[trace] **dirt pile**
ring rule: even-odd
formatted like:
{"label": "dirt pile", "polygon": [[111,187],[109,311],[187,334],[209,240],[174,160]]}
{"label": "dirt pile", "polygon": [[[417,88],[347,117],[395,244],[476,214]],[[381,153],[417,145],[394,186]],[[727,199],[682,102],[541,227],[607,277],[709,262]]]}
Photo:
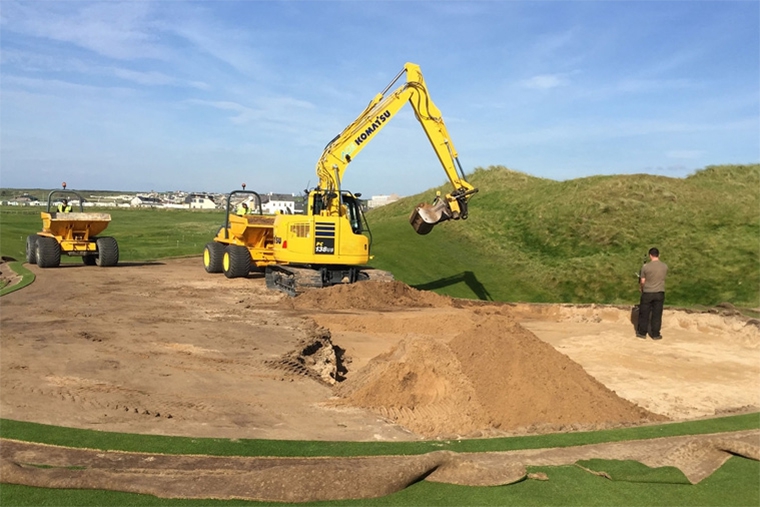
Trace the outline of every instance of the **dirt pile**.
{"label": "dirt pile", "polygon": [[344,350],[332,343],[329,330],[318,326],[312,321],[307,324],[306,336],[300,339],[293,350],[276,359],[265,360],[266,365],[272,368],[286,371],[293,374],[306,376],[324,383],[328,385],[332,385],[345,379],[346,369],[344,362]]}
{"label": "dirt pile", "polygon": [[447,326],[441,326],[440,316],[421,314],[414,318],[415,326],[407,326],[405,337],[388,352],[377,356],[335,389],[340,399],[335,404],[367,408],[425,437],[467,436],[610,427],[666,420],[618,396],[585,372],[581,366],[539,339],[513,319],[508,306],[485,306],[479,309],[461,310],[458,318],[452,317]]}
{"label": "dirt pile", "polygon": [[456,356],[446,343],[424,338],[404,339],[389,352],[376,357],[354,376],[337,387],[335,392],[340,398],[331,404],[366,408],[420,435],[427,437],[444,437],[473,434],[489,425],[488,415],[477,401],[477,394],[473,385],[464,373]]}
{"label": "dirt pile", "polygon": [[487,315],[474,329],[463,331],[447,344],[458,358],[464,373],[475,388],[477,399],[488,414],[492,427],[510,430],[521,428],[535,429],[541,425],[563,430],[576,426],[602,426],[651,421],[667,420],[621,398],[585,372],[583,368],[510,318],[497,315]]}
{"label": "dirt pile", "polygon": [[451,298],[430,292],[417,290],[399,281],[382,282],[378,281],[367,281],[353,284],[342,284],[314,291],[308,291],[285,303],[296,309],[316,308],[322,310],[350,310],[354,309],[369,310],[379,310],[401,308],[445,307],[451,305]]}

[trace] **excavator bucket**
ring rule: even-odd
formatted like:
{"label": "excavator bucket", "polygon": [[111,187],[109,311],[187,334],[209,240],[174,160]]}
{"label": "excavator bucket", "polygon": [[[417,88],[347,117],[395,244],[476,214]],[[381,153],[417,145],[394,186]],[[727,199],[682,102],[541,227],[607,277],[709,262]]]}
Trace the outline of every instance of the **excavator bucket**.
{"label": "excavator bucket", "polygon": [[421,235],[428,234],[436,224],[447,220],[451,218],[451,211],[445,201],[439,201],[435,204],[431,205],[426,203],[422,203],[415,207],[409,218],[409,222],[417,233]]}

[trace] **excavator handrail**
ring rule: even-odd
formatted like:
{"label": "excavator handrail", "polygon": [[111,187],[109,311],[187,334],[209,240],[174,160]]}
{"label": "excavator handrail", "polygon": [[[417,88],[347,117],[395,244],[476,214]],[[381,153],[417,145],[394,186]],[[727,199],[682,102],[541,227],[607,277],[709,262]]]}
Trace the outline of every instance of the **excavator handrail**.
{"label": "excavator handrail", "polygon": [[84,211],[83,203],[84,205],[85,200],[78,192],[71,190],[62,189],[58,189],[50,192],[48,196],[47,203],[47,213],[51,212],[53,200],[53,196],[57,194],[72,195],[76,196],[79,202],[80,213]]}
{"label": "excavator handrail", "polygon": [[225,219],[224,226],[223,226],[225,233],[225,239],[229,239],[229,217],[231,213],[232,209],[232,199],[234,195],[251,195],[255,197],[256,201],[256,207],[258,210],[258,215],[263,215],[262,204],[260,194],[254,191],[246,190],[232,190],[227,196]]}

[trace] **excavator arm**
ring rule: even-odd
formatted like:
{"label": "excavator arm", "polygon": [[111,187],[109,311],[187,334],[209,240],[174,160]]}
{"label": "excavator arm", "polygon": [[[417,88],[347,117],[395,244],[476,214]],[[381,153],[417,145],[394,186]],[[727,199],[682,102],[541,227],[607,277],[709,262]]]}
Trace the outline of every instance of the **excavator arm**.
{"label": "excavator arm", "polygon": [[[466,181],[457,153],[440,113],[430,97],[418,64],[407,63],[404,68],[382,92],[376,95],[360,115],[326,146],[317,165],[317,173],[319,180],[319,190],[323,193],[329,214],[341,215],[343,208],[341,200],[341,182],[347,166],[404,105],[408,103],[412,105],[416,117],[422,126],[453,188],[446,196],[437,196],[432,204],[423,203],[417,206],[410,216],[410,223],[418,234],[428,234],[436,224],[449,219],[467,219],[467,201],[478,190]],[[387,93],[405,73],[407,80],[392,92]]]}

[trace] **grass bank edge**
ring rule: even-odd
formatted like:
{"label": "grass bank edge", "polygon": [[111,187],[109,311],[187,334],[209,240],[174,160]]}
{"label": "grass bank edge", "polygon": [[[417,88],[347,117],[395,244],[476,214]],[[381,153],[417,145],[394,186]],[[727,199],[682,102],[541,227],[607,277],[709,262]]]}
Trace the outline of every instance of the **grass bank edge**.
{"label": "grass bank edge", "polygon": [[9,268],[22,278],[18,283],[3,287],[0,291],[0,297],[21,289],[31,284],[35,279],[35,275],[21,264],[19,261],[9,261],[8,264]]}
{"label": "grass bank edge", "polygon": [[442,450],[458,452],[490,452],[576,446],[612,442],[719,433],[760,429],[760,412],[690,421],[593,431],[461,440],[437,440],[406,442],[356,442],[202,438],[118,433],[63,427],[0,418],[0,437],[10,439],[69,447],[132,452],[226,456],[255,456],[286,457],[402,455],[420,454]]}

